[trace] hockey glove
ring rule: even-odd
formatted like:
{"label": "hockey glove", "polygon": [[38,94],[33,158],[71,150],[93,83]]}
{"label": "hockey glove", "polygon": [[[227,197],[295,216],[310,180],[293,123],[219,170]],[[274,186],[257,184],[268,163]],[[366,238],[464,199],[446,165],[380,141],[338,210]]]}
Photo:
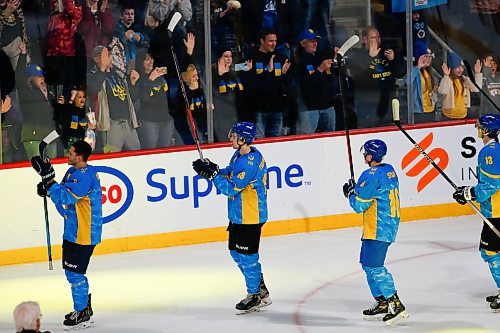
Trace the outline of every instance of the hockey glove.
{"label": "hockey glove", "polygon": [[38,196],[43,197],[50,196],[48,192],[48,189],[56,182],[52,182],[48,184],[43,183],[45,182],[41,182],[37,184],[37,192]]}
{"label": "hockey glove", "polygon": [[459,186],[453,194],[453,197],[459,204],[464,205],[468,202],[467,201],[475,200],[476,198],[475,192],[473,187],[467,186]]}
{"label": "hockey glove", "polygon": [[345,197],[349,199],[350,195],[354,194],[355,185],[356,185],[355,181],[353,179],[349,179],[343,186],[343,192]]}
{"label": "hockey glove", "polygon": [[31,160],[31,164],[34,170],[41,176],[42,180],[42,182],[47,183],[51,180],[55,178],[55,172],[51,163],[50,158],[46,157],[47,158],[43,159],[39,156],[34,156]]}
{"label": "hockey glove", "polygon": [[204,178],[206,179],[213,180],[217,175],[219,171],[219,169],[218,165],[210,161],[210,160],[206,158],[203,160],[199,159],[193,162],[193,167],[194,171]]}

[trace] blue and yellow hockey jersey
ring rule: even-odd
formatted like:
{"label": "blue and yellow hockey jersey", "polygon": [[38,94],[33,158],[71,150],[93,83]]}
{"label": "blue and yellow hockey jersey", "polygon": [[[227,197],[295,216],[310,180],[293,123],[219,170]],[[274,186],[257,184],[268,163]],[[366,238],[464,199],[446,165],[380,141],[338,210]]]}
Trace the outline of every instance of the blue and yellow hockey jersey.
{"label": "blue and yellow hockey jersey", "polygon": [[237,150],[232,157],[229,166],[219,171],[218,175],[214,178],[213,183],[224,195],[228,196],[228,217],[231,222],[238,224],[257,224],[266,222],[268,217],[267,202],[267,168],[265,160],[261,154],[255,147],[251,147],[251,151],[247,154],[241,156]]}
{"label": "blue and yellow hockey jersey", "polygon": [[395,240],[399,225],[400,219],[399,184],[398,178],[394,169],[390,164],[380,164],[364,171],[361,175],[355,187],[355,193],[349,197],[349,202],[352,208],[357,212],[363,212],[363,234],[362,239],[369,239],[393,243]]}
{"label": "blue and yellow hockey jersey", "polygon": [[63,239],[75,243],[82,245],[95,245],[101,242],[102,226],[102,192],[99,177],[94,166],[86,165],[88,166],[78,169],[71,167],[66,173],[61,184],[55,183],[49,189],[49,193],[52,200],[56,205],[62,207],[64,214],[64,228]]}
{"label": "blue and yellow hockey jersey", "polygon": [[500,218],[500,144],[493,140],[492,140],[483,147],[479,153],[478,158],[478,164],[477,171],[478,183],[474,188],[476,197],[476,201],[480,203],[481,213],[488,218]]}

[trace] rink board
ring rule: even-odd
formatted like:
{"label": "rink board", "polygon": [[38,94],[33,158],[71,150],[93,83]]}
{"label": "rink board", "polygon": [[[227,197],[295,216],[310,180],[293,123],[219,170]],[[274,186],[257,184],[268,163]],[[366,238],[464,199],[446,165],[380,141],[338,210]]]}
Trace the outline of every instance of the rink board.
{"label": "rink board", "polygon": [[[227,222],[226,197],[220,194],[211,183],[194,174],[190,164],[198,157],[195,148],[190,150],[95,160],[90,163],[98,167],[103,191],[103,212],[105,223],[103,227],[103,243],[96,248],[96,253],[104,253],[200,243],[225,240]],[[339,228],[361,225],[361,216],[353,213],[342,193],[342,185],[350,176],[346,142],[342,131],[328,136],[282,140],[255,144],[266,159],[269,171],[268,177],[269,187],[268,195],[269,221],[263,231],[265,236]],[[358,148],[367,140],[375,137],[384,140],[389,147],[385,161],[394,165],[400,181],[401,221],[473,214],[471,208],[454,203],[451,196],[452,188],[398,130],[390,129],[385,132],[355,132],[351,134],[351,145],[356,179],[366,167]],[[46,242],[43,200],[36,195],[36,184],[40,179],[29,166],[0,170],[0,192],[2,231],[0,235],[0,265],[46,260]],[[474,184],[477,154],[482,146],[473,125],[464,123],[459,125],[414,129],[408,131],[455,183],[461,185]],[[61,215],[49,201],[49,217],[54,259],[60,258],[63,226]],[[203,147],[204,155],[224,167],[233,153],[231,147],[218,145]],[[62,177],[68,167],[62,159],[55,167],[57,180]]]}

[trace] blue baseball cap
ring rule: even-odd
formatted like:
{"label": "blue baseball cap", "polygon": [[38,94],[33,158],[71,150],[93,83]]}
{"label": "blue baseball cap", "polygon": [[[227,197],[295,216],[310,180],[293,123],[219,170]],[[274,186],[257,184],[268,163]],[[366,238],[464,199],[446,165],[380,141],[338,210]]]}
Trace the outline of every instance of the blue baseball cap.
{"label": "blue baseball cap", "polygon": [[40,66],[39,66],[35,64],[30,64],[26,69],[26,73],[27,77],[37,77],[44,76],[44,74]]}
{"label": "blue baseball cap", "polygon": [[305,40],[309,40],[320,39],[321,37],[314,32],[313,29],[307,29],[303,31],[302,32],[299,36],[298,40],[300,41],[298,42]]}

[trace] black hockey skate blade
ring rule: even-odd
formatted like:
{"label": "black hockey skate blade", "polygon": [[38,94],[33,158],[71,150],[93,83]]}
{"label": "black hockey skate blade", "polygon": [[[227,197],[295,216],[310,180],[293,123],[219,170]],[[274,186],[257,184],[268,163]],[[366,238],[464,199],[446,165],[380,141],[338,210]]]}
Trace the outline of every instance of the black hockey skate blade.
{"label": "black hockey skate blade", "polygon": [[256,306],[252,308],[247,310],[236,310],[236,315],[242,315],[249,314],[254,312],[258,312],[260,311],[260,307],[258,306]]}
{"label": "black hockey skate blade", "polygon": [[64,326],[64,330],[67,331],[76,331],[85,329],[91,327],[94,323],[93,319],[88,320],[90,321],[86,321],[78,324],[74,326]]}
{"label": "black hockey skate blade", "polygon": [[399,315],[392,319],[385,322],[386,325],[389,326],[393,326],[398,324],[409,318],[409,314],[405,311],[402,311]]}

